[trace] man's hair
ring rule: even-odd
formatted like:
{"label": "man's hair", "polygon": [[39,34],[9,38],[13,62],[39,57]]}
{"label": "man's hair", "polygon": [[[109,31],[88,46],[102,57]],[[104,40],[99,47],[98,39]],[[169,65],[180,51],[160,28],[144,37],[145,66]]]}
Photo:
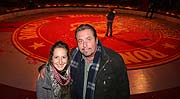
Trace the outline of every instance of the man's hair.
{"label": "man's hair", "polygon": [[97,37],[97,35],[96,31],[94,27],[88,24],[82,24],[76,28],[75,33],[75,37],[77,41],[77,37],[76,36],[78,32],[86,29],[90,29],[92,31],[95,38]]}

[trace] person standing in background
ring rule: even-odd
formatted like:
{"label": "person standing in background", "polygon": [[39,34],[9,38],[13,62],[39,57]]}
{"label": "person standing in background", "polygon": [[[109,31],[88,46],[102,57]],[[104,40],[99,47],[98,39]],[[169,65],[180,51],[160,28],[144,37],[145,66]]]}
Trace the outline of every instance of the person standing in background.
{"label": "person standing in background", "polygon": [[[145,18],[149,18],[152,19],[152,17],[155,11],[157,10],[158,0],[149,0],[149,4],[146,14]],[[150,17],[149,15],[150,12]]]}
{"label": "person standing in background", "polygon": [[105,35],[107,38],[110,30],[110,36],[112,36],[112,30],[113,22],[115,15],[116,11],[114,11],[114,8],[109,8],[109,12],[106,14],[107,20],[107,30]]}

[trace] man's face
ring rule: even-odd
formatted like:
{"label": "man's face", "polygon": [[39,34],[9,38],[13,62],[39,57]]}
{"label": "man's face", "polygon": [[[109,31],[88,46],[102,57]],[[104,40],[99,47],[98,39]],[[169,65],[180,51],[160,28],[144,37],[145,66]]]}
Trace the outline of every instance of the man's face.
{"label": "man's face", "polygon": [[98,40],[94,37],[93,32],[89,29],[84,29],[86,30],[79,31],[76,36],[77,40],[77,43],[81,53],[86,57],[94,57],[97,47]]}

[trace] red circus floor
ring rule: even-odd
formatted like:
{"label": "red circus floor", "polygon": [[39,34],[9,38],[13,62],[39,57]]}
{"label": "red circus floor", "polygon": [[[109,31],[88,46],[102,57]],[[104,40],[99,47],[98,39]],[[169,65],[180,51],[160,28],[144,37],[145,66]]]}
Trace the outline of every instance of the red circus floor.
{"label": "red circus floor", "polygon": [[[58,11],[50,12],[46,12],[36,13],[35,11],[23,12],[21,16],[14,17],[10,19],[6,19],[0,22],[0,67],[1,65],[0,74],[0,87],[4,90],[2,95],[0,95],[0,98],[4,99],[8,99],[8,92],[18,91],[13,95],[19,99],[27,95],[30,98],[34,96],[35,88],[35,81],[37,77],[38,73],[37,68],[41,64],[47,60],[48,55],[50,46],[56,41],[60,39],[68,43],[71,49],[76,45],[74,37],[74,30],[79,24],[84,23],[88,23],[92,25],[96,28],[99,38],[104,46],[108,47],[114,50],[123,56],[125,62],[128,69],[128,74],[130,82],[130,86],[132,99],[163,99],[178,98],[180,91],[180,80],[178,76],[180,73],[180,45],[180,25],[176,23],[167,21],[156,17],[152,20],[144,18],[144,16],[132,14],[123,13],[117,9],[117,13],[115,19],[113,27],[113,37],[105,37],[104,34],[106,31],[106,17],[105,19],[106,10],[80,9],[71,10],[68,12],[63,10],[67,10],[66,8],[61,8],[62,10]],[[6,94],[6,90],[8,91]]]}

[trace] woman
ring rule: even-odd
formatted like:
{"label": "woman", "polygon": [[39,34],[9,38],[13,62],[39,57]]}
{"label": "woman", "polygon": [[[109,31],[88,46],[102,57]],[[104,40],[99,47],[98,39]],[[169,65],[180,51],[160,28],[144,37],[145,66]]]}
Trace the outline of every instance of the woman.
{"label": "woman", "polygon": [[67,44],[61,41],[57,41],[52,47],[50,51],[49,59],[47,63],[45,65],[44,63],[45,73],[44,77],[39,76],[37,80],[36,88],[37,98],[38,99],[65,99],[70,98],[69,91],[70,74],[69,69],[69,60],[70,62],[69,48]]}

